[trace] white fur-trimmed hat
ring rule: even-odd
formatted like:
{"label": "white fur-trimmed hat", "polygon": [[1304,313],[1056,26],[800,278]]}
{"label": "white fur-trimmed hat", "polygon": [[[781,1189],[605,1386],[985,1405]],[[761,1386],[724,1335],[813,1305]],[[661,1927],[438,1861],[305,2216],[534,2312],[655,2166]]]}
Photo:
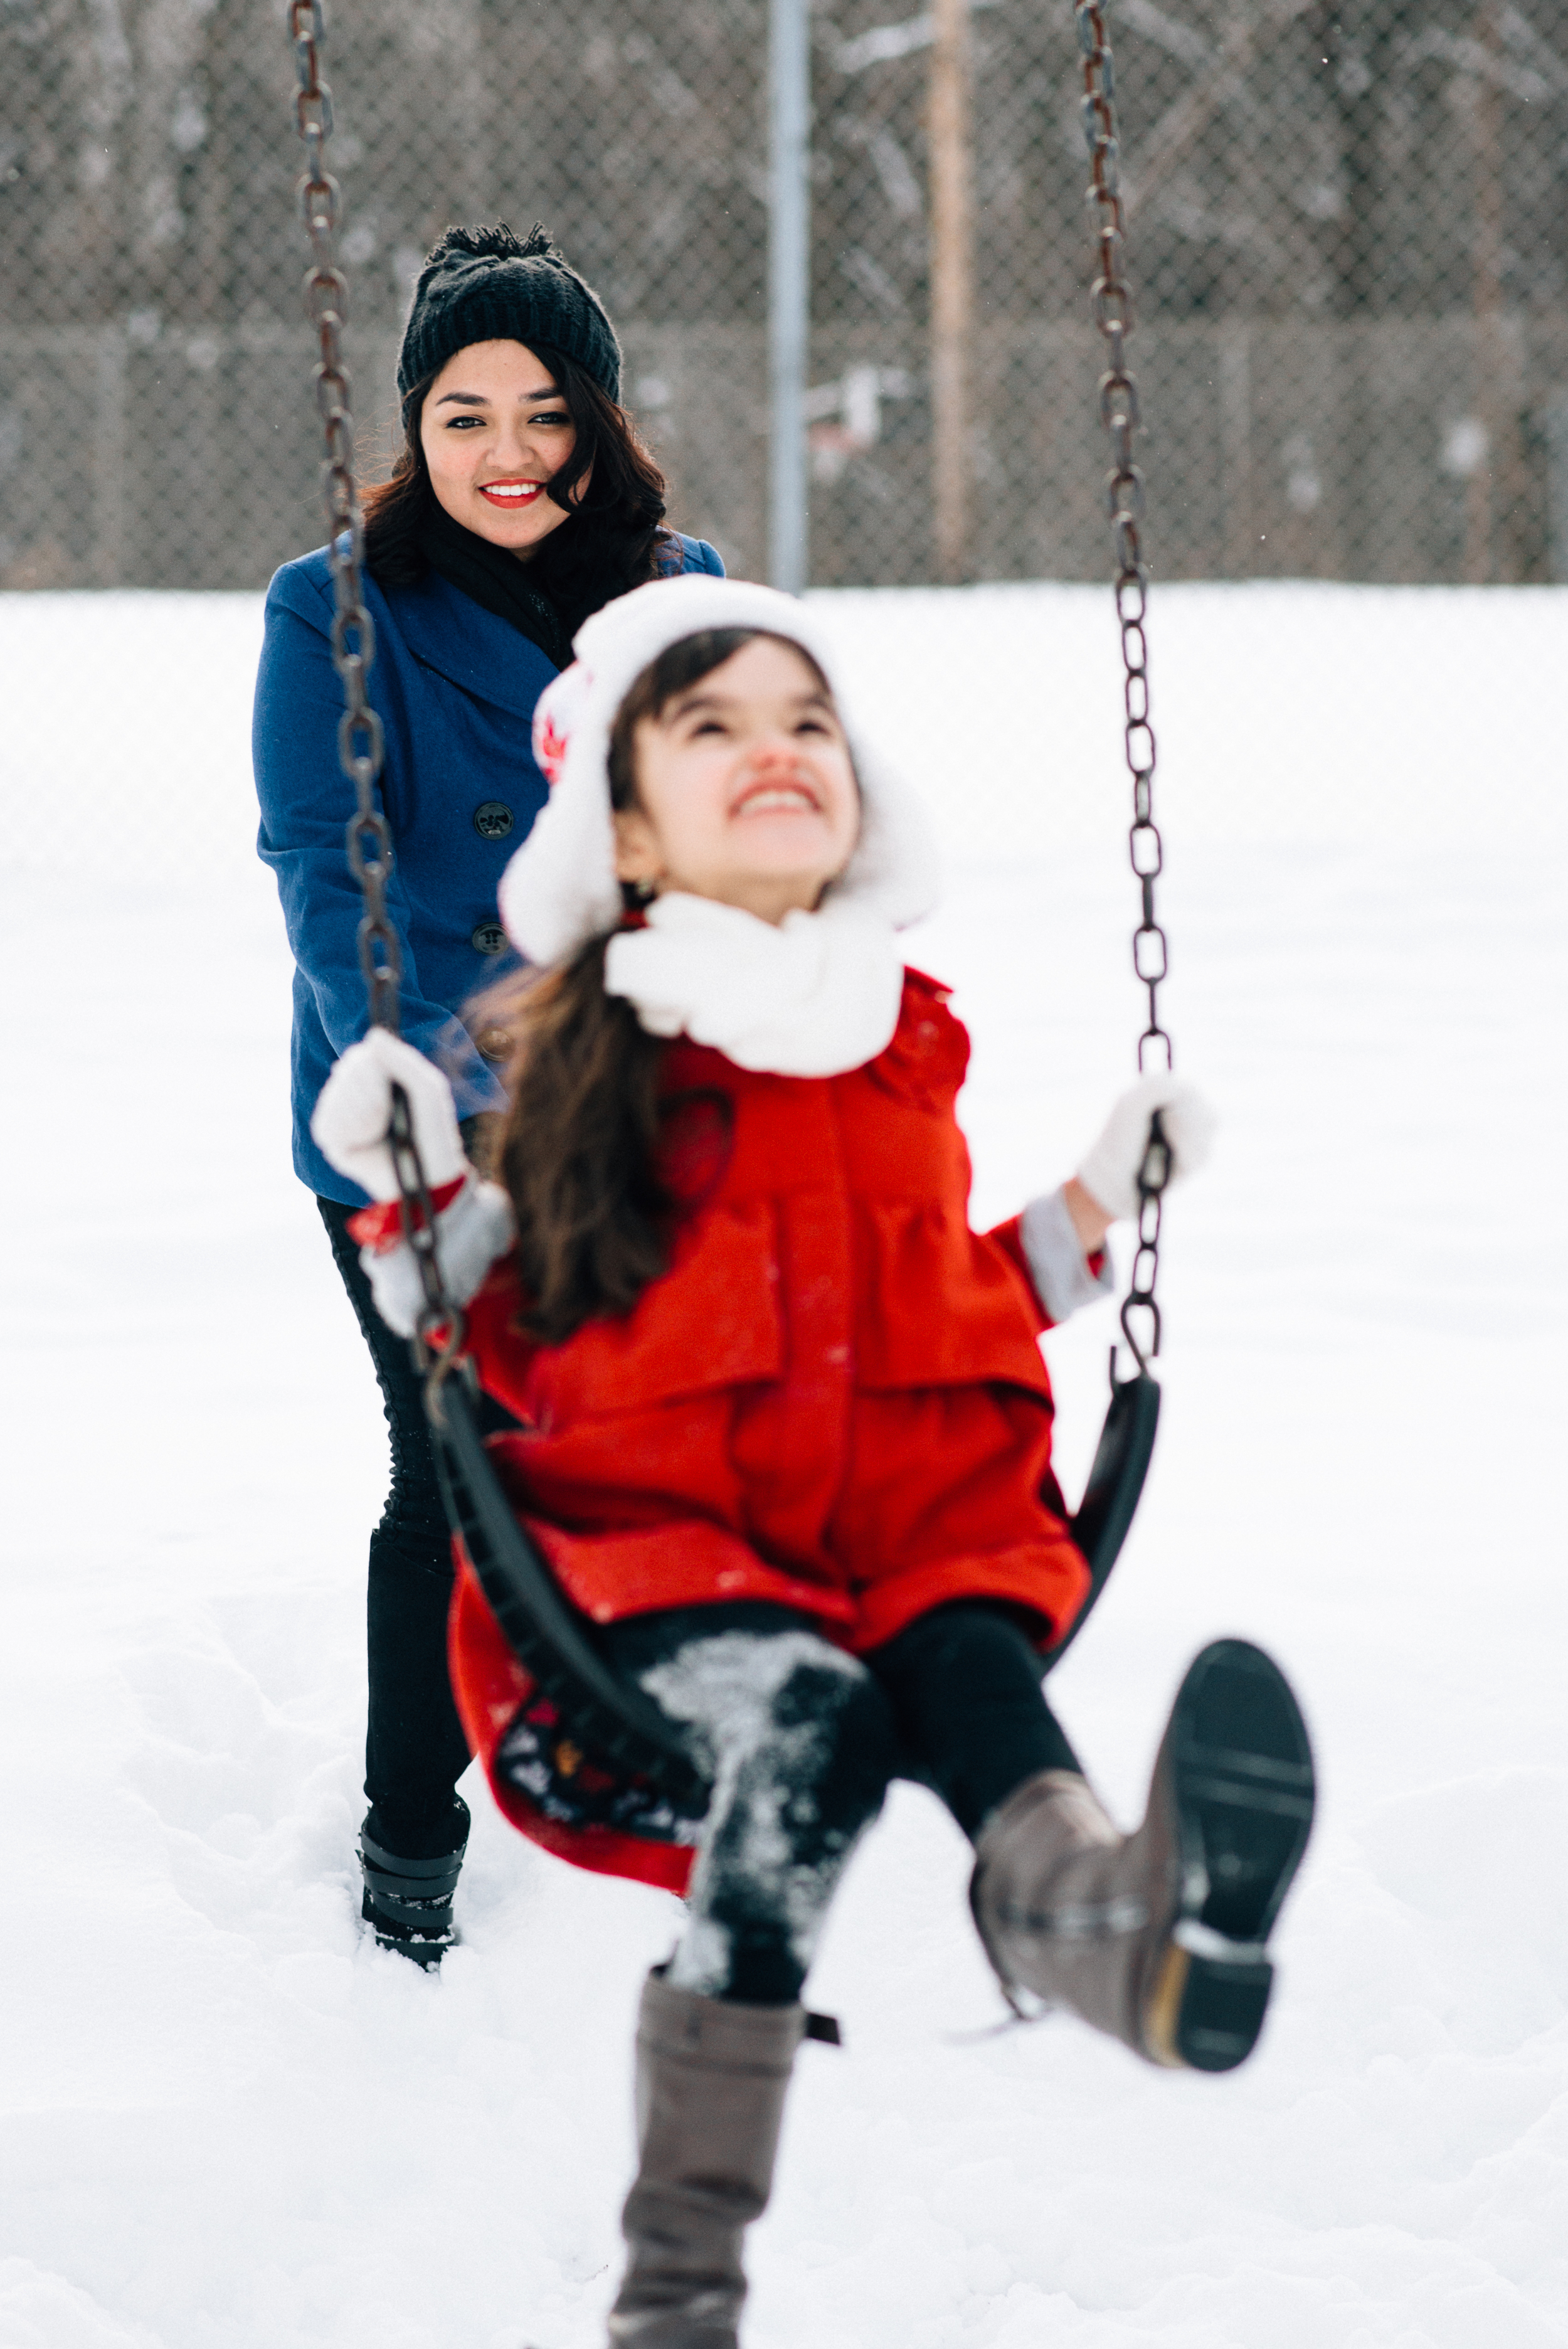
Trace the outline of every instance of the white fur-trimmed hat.
{"label": "white fur-trimmed hat", "polygon": [[895,927],[905,927],[931,910],[939,890],[935,846],[921,803],[880,756],[864,730],[830,629],[820,615],[793,598],[763,585],[694,574],[648,583],[610,604],[585,622],[574,639],[575,660],[540,697],[533,721],[534,753],[552,787],[550,801],[501,876],[498,905],[509,938],[525,957],[539,964],[558,961],[592,936],[615,928],[624,909],[616,873],[607,764],[610,738],[617,710],[635,678],[665,650],[688,636],[713,629],[755,629],[797,643],[816,663],[830,685],[846,730],[862,795],[862,831],[850,864],[829,895],[879,913]]}

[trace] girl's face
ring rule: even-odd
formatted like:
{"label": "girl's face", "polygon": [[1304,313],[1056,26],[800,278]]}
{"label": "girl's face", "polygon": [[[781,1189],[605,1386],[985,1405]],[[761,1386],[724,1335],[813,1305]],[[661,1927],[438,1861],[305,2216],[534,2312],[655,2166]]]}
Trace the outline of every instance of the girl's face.
{"label": "girl's face", "polygon": [[861,830],[859,795],[846,738],[830,697],[805,657],[780,639],[759,636],[668,703],[658,716],[638,721],[632,738],[638,804],[615,815],[618,877],[661,891],[676,890],[732,905],[777,924],[792,909],[810,910],[849,862]]}
{"label": "girl's face", "polygon": [[436,496],[447,514],[474,533],[524,558],[570,515],[544,494],[544,485],[571,457],[575,444],[575,428],[549,371],[525,346],[512,340],[493,340],[466,346],[445,365],[427,394],[420,417],[420,439]]}

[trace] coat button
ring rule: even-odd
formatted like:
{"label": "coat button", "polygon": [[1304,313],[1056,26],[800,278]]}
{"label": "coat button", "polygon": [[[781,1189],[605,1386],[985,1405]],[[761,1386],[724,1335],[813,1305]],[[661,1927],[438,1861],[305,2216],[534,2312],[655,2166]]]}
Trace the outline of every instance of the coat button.
{"label": "coat button", "polygon": [[495,956],[504,951],[507,942],[505,931],[498,921],[490,920],[480,923],[471,933],[471,945],[482,956]]}
{"label": "coat button", "polygon": [[514,818],[511,808],[498,801],[490,801],[480,804],[475,811],[472,818],[473,827],[480,837],[487,840],[498,840],[507,837],[514,827]]}

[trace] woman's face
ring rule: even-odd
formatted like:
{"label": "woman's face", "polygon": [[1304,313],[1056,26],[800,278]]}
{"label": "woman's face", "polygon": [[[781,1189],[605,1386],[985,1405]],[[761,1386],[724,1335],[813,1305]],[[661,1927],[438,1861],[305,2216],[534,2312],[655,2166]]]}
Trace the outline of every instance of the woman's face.
{"label": "woman's face", "polygon": [[483,539],[524,557],[570,516],[544,493],[544,485],[571,457],[575,444],[575,429],[550,372],[526,347],[510,339],[472,343],[454,355],[438,375],[424,400],[419,435],[437,500],[451,518]]}
{"label": "woman's face", "polygon": [[810,665],[795,647],[775,637],[758,636],[634,729],[632,741],[638,804],[615,815],[618,877],[658,891],[679,890],[738,906],[777,924],[792,909],[812,909],[851,856],[860,831],[859,794],[845,734],[831,700]]}

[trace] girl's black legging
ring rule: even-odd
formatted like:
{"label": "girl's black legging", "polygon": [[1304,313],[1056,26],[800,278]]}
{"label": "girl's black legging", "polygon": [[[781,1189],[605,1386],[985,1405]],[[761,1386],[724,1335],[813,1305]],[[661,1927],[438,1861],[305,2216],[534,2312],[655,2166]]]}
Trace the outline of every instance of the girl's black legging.
{"label": "girl's black legging", "polygon": [[645,1686],[687,1732],[717,1788],[689,1887],[687,1921],[666,1977],[676,1986],[741,2003],[788,2004],[797,2001],[831,1898],[858,1838],[878,1814],[890,1781],[917,1766],[972,1839],[988,1815],[1027,1778],[1045,1769],[1080,1766],[1043,1695],[1039,1658],[1006,1608],[977,1601],[937,1609],[858,1661],[828,1641],[809,1619],[781,1607],[748,1602],[691,1608],[629,1619],[605,1629],[604,1642],[618,1669]]}
{"label": "girl's black legging", "polygon": [[368,1708],[365,1792],[377,1815],[377,1839],[402,1857],[433,1857],[451,1844],[452,1791],[470,1757],[450,1692],[445,1638],[453,1573],[449,1536],[418,1377],[407,1342],[381,1321],[347,1225],[356,1208],[317,1197],[333,1252],[370,1352],[381,1391],[390,1439],[391,1483],[383,1516],[370,1537],[367,1595]]}

